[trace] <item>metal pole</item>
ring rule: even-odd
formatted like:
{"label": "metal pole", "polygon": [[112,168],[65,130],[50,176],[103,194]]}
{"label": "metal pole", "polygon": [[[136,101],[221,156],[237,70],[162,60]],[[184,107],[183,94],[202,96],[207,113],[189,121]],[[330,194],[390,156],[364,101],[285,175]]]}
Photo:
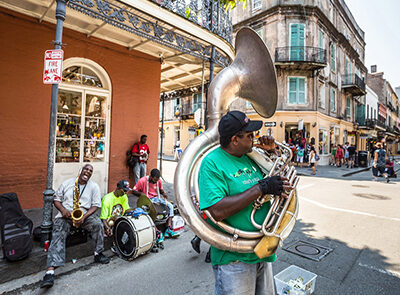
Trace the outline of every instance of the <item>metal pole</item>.
{"label": "metal pole", "polygon": [[[53,173],[55,153],[55,134],[56,122],[57,108],[58,88],[58,84],[52,84],[51,104],[49,128],[48,155],[46,185],[46,189],[43,193],[44,204],[43,211],[43,218],[41,226],[42,242],[49,241],[53,223],[52,222],[52,217],[54,194],[55,193],[52,187],[53,181]],[[56,38],[54,42],[55,46],[55,49],[61,49],[62,43],[63,22],[64,22],[66,14],[66,2],[69,0],[57,0],[56,13],[57,24],[56,25]]]}
{"label": "metal pole", "polygon": [[162,176],[162,168],[163,154],[163,150],[164,132],[164,112],[165,98],[164,94],[161,95],[162,99],[162,114],[161,131],[161,138],[160,155],[160,172]]}
{"label": "metal pole", "polygon": [[[214,63],[215,50],[215,46],[213,44],[212,48],[210,62],[210,69],[209,84],[207,85],[210,85],[213,79]],[[208,90],[207,92],[207,96],[205,109],[206,115],[208,112]],[[208,117],[206,117],[205,125],[205,129],[208,129]]]}
{"label": "metal pole", "polygon": [[201,92],[201,115],[200,126],[198,126],[202,128],[204,125],[206,120],[205,116],[206,117],[205,107],[204,106],[206,102],[205,100],[204,89],[205,71],[205,62],[203,59],[202,64],[202,75]]}

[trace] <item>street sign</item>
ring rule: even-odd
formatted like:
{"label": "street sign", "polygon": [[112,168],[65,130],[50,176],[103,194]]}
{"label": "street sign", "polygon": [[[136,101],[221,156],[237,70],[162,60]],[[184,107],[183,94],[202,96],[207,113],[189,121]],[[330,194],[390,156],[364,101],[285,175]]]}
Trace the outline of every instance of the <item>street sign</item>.
{"label": "street sign", "polygon": [[44,60],[43,83],[46,84],[57,84],[61,83],[62,72],[63,50],[59,49],[55,49],[57,50],[47,50],[45,51]]}
{"label": "street sign", "polygon": [[267,127],[276,127],[276,122],[264,122],[264,126]]}

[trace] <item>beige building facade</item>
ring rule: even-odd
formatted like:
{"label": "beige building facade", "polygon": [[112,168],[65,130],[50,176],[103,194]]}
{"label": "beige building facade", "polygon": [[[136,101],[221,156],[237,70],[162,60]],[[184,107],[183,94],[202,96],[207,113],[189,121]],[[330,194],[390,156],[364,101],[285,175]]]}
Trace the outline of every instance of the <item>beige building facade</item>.
{"label": "beige building facade", "polygon": [[[355,123],[358,108],[365,104],[365,82],[367,70],[364,64],[365,52],[364,32],[359,27],[343,0],[311,1],[251,1],[245,10],[236,9],[233,14],[234,32],[245,26],[252,27],[265,42],[274,60],[277,72],[279,97],[276,114],[271,118],[263,120],[269,125],[277,125],[271,129],[277,141],[289,141],[299,134],[309,142],[314,138],[321,157],[320,165],[328,164],[333,145],[348,142],[356,145],[358,149],[366,149],[361,144],[360,134]],[[255,118],[259,116],[254,113]]]}

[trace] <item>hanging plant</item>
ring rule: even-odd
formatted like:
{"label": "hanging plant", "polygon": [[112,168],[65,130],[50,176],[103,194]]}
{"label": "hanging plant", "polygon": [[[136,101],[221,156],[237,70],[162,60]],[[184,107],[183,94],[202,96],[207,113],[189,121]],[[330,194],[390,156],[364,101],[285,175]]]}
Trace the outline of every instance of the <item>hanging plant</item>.
{"label": "hanging plant", "polygon": [[247,0],[215,0],[213,1],[218,1],[222,4],[227,11],[229,7],[231,10],[235,8],[239,3],[243,3],[243,8],[245,8],[247,4]]}

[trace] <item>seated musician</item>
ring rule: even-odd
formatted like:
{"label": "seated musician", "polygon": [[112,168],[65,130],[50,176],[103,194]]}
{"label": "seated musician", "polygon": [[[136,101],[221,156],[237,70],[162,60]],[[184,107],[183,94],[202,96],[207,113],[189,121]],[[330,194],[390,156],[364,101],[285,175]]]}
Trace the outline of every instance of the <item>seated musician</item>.
{"label": "seated musician", "polygon": [[152,169],[149,176],[145,176],[139,179],[139,180],[136,184],[133,189],[133,194],[140,196],[142,193],[148,196],[152,203],[157,203],[162,204],[167,206],[169,210],[169,217],[167,221],[167,228],[164,234],[165,237],[176,237],[180,235],[174,232],[171,227],[172,221],[174,214],[174,210],[173,205],[166,200],[168,199],[167,195],[163,189],[161,180],[160,179],[161,175],[159,169]]}
{"label": "seated musician", "polygon": [[117,184],[116,189],[103,197],[102,202],[102,207],[100,217],[103,223],[104,227],[104,231],[107,236],[112,236],[112,225],[116,218],[123,215],[126,210],[130,209],[126,192],[130,191],[129,182],[126,180],[120,180]]}
{"label": "seated musician", "polygon": [[[54,205],[59,211],[54,221],[53,226],[52,238],[47,257],[47,270],[40,287],[43,288],[49,288],[53,286],[54,282],[54,269],[65,264],[65,258],[66,238],[72,226],[71,213],[76,205],[78,205],[83,214],[82,218],[75,223],[75,227],[81,227],[91,232],[92,237],[95,242],[94,262],[105,264],[109,263],[109,258],[103,255],[104,245],[104,229],[100,220],[94,213],[101,207],[101,198],[99,186],[95,182],[90,180],[93,172],[93,165],[87,164],[83,166],[81,172],[76,179],[72,178],[67,180],[62,183],[54,195]],[[78,203],[74,205],[74,195],[77,197]]]}

